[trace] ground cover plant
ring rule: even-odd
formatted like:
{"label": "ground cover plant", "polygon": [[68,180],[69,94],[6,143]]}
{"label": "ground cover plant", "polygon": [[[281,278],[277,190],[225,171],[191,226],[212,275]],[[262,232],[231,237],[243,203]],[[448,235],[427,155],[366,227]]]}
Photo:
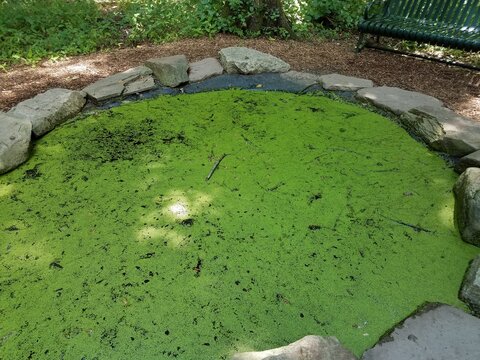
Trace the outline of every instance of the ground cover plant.
{"label": "ground cover plant", "polygon": [[[60,127],[36,142],[34,155],[27,163],[0,178],[0,316],[0,353],[2,358],[167,359],[226,359],[233,351],[269,348],[284,345],[308,334],[333,335],[358,355],[374,344],[382,334],[426,301],[438,301],[462,307],[457,294],[465,269],[478,250],[461,241],[453,224],[453,201],[451,189],[456,177],[443,160],[412,139],[393,122],[369,111],[320,96],[232,90],[191,95],[165,96],[98,112]],[[220,164],[212,174],[213,165],[221,159]]]}

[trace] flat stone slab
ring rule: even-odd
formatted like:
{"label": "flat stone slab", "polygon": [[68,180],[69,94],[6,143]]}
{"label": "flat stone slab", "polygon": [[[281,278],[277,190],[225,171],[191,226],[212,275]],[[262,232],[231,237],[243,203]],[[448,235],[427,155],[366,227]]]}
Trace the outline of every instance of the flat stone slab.
{"label": "flat stone slab", "polygon": [[177,55],[168,57],[150,59],[144,64],[152,70],[155,76],[161,83],[163,85],[171,87],[176,87],[180,85],[189,81],[188,71],[189,65],[186,56],[182,55]]}
{"label": "flat stone slab", "polygon": [[290,65],[275,56],[252,49],[243,47],[228,47],[220,50],[219,54],[220,56],[220,62],[227,73],[234,74],[234,73],[247,74],[255,74],[273,72],[286,72],[290,69]]}
{"label": "flat stone slab", "polygon": [[0,113],[0,174],[5,173],[17,167],[28,159],[31,138],[32,128],[31,122],[25,119],[19,119],[11,117],[4,113]]}
{"label": "flat stone slab", "polygon": [[362,100],[369,102],[376,106],[394,113],[400,115],[413,109],[422,106],[441,107],[443,102],[431,96],[416,92],[409,91],[394,87],[389,87],[383,86],[379,87],[367,88],[358,90],[357,97]]}
{"label": "flat stone slab", "polygon": [[480,317],[480,255],[478,255],[470,264],[463,282],[460,294],[461,299],[466,302],[475,314]]}
{"label": "flat stone slab", "polygon": [[32,98],[24,101],[18,104],[8,112],[8,115],[16,118],[29,120],[32,125],[32,131],[36,136],[40,136],[46,133],[65,121],[79,113],[86,101],[84,92],[74,91],[64,89],[56,88],[51,89]]}
{"label": "flat stone slab", "polygon": [[459,173],[461,173],[465,171],[468,167],[479,167],[480,169],[480,150],[478,150],[465,156],[461,158],[455,166],[455,170]]}
{"label": "flat stone slab", "polygon": [[461,236],[464,241],[480,247],[480,168],[471,167],[461,174],[454,186],[455,204],[455,209],[454,216]]}
{"label": "flat stone slab", "polygon": [[258,352],[248,352],[235,354],[231,360],[353,360],[357,359],[350,351],[342,347],[338,340],[334,337],[325,337],[310,335],[284,347]]}
{"label": "flat stone slab", "polygon": [[328,90],[341,91],[356,91],[363,88],[369,88],[373,87],[373,81],[366,79],[347,76],[333,73],[335,74],[330,74],[321,76],[322,85],[324,89]]}
{"label": "flat stone slab", "polygon": [[457,114],[447,108],[438,106],[421,106],[412,109],[402,115],[400,119],[403,124],[412,132],[423,140],[432,148],[454,156],[463,156],[480,149],[480,124]]}
{"label": "flat stone slab", "polygon": [[430,305],[418,313],[408,318],[375,346],[363,354],[361,360],[463,360],[480,360],[480,319],[466,313],[449,305]]}
{"label": "flat stone slab", "polygon": [[125,95],[146,91],[155,88],[154,78],[151,76],[152,70],[144,66],[134,67],[121,73],[115,74],[99,80],[83,89],[88,95],[97,101],[100,101]]}
{"label": "flat stone slab", "polygon": [[223,72],[223,67],[217,59],[213,58],[207,58],[197,62],[191,63],[189,69],[189,81],[194,82],[201,81],[216,75],[221,75]]}
{"label": "flat stone slab", "polygon": [[310,73],[294,71],[295,70],[291,70],[284,73],[279,74],[280,78],[293,83],[299,84],[304,87],[311,86],[317,84],[322,84],[321,75],[314,74]]}

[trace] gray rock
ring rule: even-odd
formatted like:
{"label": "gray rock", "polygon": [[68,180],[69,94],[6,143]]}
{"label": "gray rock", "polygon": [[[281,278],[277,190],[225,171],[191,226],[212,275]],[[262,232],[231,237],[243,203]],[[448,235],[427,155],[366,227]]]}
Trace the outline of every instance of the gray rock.
{"label": "gray rock", "polygon": [[461,158],[457,164],[456,163],[455,169],[458,173],[462,173],[463,172],[469,167],[480,167],[480,150],[478,150]]}
{"label": "gray rock", "polygon": [[383,86],[381,87],[367,88],[358,90],[357,97],[362,100],[373,103],[374,105],[392,112],[398,115],[409,111],[414,108],[422,106],[427,106],[438,107],[442,106],[442,102],[434,97],[416,92],[409,91],[394,87],[387,87]]}
{"label": "gray rock", "polygon": [[56,88],[47,91],[32,98],[24,101],[18,104],[8,112],[9,116],[30,121],[32,125],[32,131],[36,136],[40,136],[51,130],[56,126],[62,123],[68,119],[76,115],[82,108],[86,101],[84,92],[74,91],[64,89]]}
{"label": "gray rock", "polygon": [[280,59],[269,54],[263,53],[253,49],[242,47],[231,47],[222,49],[219,53],[221,64],[227,73],[254,74],[269,72],[286,72],[290,69],[290,65]]}
{"label": "gray rock", "polygon": [[327,90],[348,91],[356,91],[363,88],[369,88],[373,87],[373,83],[371,80],[360,78],[352,77],[336,74],[330,74],[321,76],[322,84],[323,88]]}
{"label": "gray rock", "polygon": [[31,122],[25,119],[19,119],[11,117],[3,113],[0,113],[0,174],[5,173],[15,168],[28,159],[30,144],[32,130],[32,126]]}
{"label": "gray rock", "polygon": [[459,177],[454,187],[455,203],[455,219],[463,240],[476,246],[480,246],[480,168],[467,168]]}
{"label": "gray rock", "polygon": [[290,71],[283,73],[279,75],[282,79],[293,82],[293,83],[300,84],[306,87],[309,86],[316,84],[321,84],[321,76],[319,75],[291,70]]}
{"label": "gray rock", "polygon": [[127,95],[134,94],[146,91],[155,88],[155,84],[154,80],[152,76],[143,76],[132,82],[130,82],[126,84],[122,95]]}
{"label": "gray rock", "polygon": [[115,74],[99,80],[83,89],[88,95],[98,101],[100,101],[120,96],[149,90],[155,87],[154,80],[152,76],[152,70],[144,66],[134,67],[121,73]]}
{"label": "gray rock", "polygon": [[442,151],[454,156],[463,156],[480,149],[480,124],[469,119],[463,117],[444,107],[436,106],[421,106],[412,109],[400,116],[402,123],[414,133],[425,141],[431,147],[436,150]]}
{"label": "gray rock", "polygon": [[183,54],[174,56],[159,58],[150,59],[144,64],[152,70],[154,74],[161,83],[166,86],[172,87],[176,87],[183,83],[189,82],[188,71],[188,67],[189,67],[187,58]]}
{"label": "gray rock", "polygon": [[349,351],[342,347],[338,340],[334,337],[325,337],[310,335],[284,347],[258,352],[252,352],[238,353],[233,356],[232,360],[353,360],[358,359]]}
{"label": "gray rock", "polygon": [[362,360],[476,360],[480,359],[480,319],[466,313],[449,305],[442,305],[428,306],[418,313],[408,318],[375,346],[363,354]]}
{"label": "gray rock", "polygon": [[463,282],[460,294],[461,299],[466,302],[475,314],[480,317],[480,255],[478,255],[470,264]]}
{"label": "gray rock", "polygon": [[221,75],[223,72],[223,67],[217,59],[213,58],[207,58],[190,64],[189,73],[189,82],[197,82],[211,77],[217,75]]}

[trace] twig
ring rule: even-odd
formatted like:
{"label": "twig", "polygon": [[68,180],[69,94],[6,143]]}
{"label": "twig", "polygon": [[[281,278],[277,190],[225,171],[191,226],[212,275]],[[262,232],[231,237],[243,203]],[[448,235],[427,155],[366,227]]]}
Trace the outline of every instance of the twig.
{"label": "twig", "polygon": [[403,222],[403,221],[393,219],[382,215],[385,219],[389,220],[398,224],[409,227],[418,232],[424,231],[423,232],[431,233],[433,231],[418,226]]}
{"label": "twig", "polygon": [[209,173],[206,178],[206,182],[207,181],[210,179],[217,168],[222,160],[228,155],[224,153],[215,163],[211,169]]}

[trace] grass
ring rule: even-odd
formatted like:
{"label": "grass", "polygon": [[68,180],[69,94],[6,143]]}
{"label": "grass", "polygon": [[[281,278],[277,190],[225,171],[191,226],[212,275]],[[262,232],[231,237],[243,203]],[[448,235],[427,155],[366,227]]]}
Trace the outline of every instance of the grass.
{"label": "grass", "polygon": [[[416,142],[389,120],[360,108],[318,96],[262,92],[226,91],[160,98],[122,106],[64,125],[36,142],[32,160],[0,178],[0,317],[0,352],[4,358],[129,359],[227,359],[232,352],[277,347],[311,334],[334,336],[358,355],[374,344],[383,333],[428,300],[463,306],[456,296],[466,267],[479,249],[462,242],[452,222],[453,200],[451,191],[456,175],[443,161]],[[222,154],[227,154],[208,182],[205,178]]]}

